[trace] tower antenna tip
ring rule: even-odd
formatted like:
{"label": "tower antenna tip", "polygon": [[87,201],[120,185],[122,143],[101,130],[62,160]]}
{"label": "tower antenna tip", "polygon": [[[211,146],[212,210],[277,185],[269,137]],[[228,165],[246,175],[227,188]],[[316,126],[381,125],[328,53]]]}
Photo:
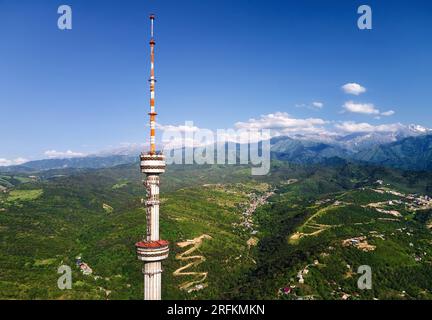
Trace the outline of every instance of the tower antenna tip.
{"label": "tower antenna tip", "polygon": [[150,15],[151,27],[151,35],[152,41],[151,39],[151,44],[154,44],[154,39],[153,41],[154,33],[154,25],[155,15],[153,14]]}

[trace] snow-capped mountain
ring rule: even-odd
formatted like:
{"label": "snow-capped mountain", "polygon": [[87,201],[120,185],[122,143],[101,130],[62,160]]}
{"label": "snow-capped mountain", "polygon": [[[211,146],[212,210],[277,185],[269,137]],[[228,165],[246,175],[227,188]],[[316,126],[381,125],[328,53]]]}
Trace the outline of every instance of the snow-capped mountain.
{"label": "snow-capped mountain", "polygon": [[[285,136],[278,136],[271,139],[272,151],[276,158],[299,163],[318,163],[333,158],[338,158],[384,164],[387,158],[395,157],[393,162],[389,158],[388,162],[395,166],[403,167],[404,161],[408,164],[405,168],[419,168],[412,164],[416,162],[406,160],[410,158],[417,159],[419,154],[428,154],[422,161],[426,163],[422,168],[428,165],[430,140],[432,136],[432,129],[417,125],[410,125],[396,124],[391,126],[387,126],[368,132],[358,132],[350,133],[334,131],[328,131],[318,134],[312,134],[296,133]],[[28,162],[19,166],[2,167],[2,171],[25,170],[44,170],[64,168],[104,168],[117,165],[138,162],[138,154],[149,149],[145,144],[124,144],[119,147],[110,149],[83,157],[60,159],[48,159]],[[410,152],[395,153],[399,143]],[[408,148],[411,144],[414,148]]]}
{"label": "snow-capped mountain", "polygon": [[409,125],[397,124],[390,126],[386,126],[373,131],[355,132],[351,133],[341,132],[326,132],[318,134],[294,134],[286,136],[291,139],[310,142],[323,143],[341,148],[354,153],[376,146],[396,142],[409,137],[416,137],[418,136],[432,134],[432,129],[427,128],[422,126],[413,124]]}
{"label": "snow-capped mountain", "polygon": [[380,145],[396,142],[409,137],[415,137],[423,135],[432,134],[432,130],[418,125],[405,125],[399,124],[397,128],[393,131],[381,131],[358,133],[352,134],[340,137],[335,142],[340,144],[340,146],[352,151],[357,152],[363,150],[368,149],[375,146]]}

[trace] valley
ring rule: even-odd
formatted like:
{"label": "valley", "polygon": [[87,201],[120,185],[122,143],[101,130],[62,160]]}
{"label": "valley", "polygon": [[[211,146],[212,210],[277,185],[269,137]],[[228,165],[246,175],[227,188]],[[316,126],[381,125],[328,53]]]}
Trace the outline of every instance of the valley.
{"label": "valley", "polygon": [[[431,299],[432,237],[429,227],[432,223],[430,174],[410,172],[347,163],[333,166],[303,165],[274,161],[270,175],[252,178],[246,166],[171,166],[163,180],[161,221],[164,237],[171,242],[171,255],[164,265],[163,296],[168,299]],[[145,211],[140,202],[143,192],[136,164],[102,169],[79,171],[68,169],[39,172],[32,180],[24,173],[4,173],[2,179],[9,184],[0,196],[0,296],[5,299],[142,299],[142,278],[140,263],[136,259],[133,244],[145,234]],[[62,265],[75,266],[77,255],[92,269],[94,276],[88,276],[73,266],[73,289],[62,291],[57,288],[57,268]],[[362,265],[370,265],[373,272],[374,285],[372,290],[358,290],[356,269]]]}

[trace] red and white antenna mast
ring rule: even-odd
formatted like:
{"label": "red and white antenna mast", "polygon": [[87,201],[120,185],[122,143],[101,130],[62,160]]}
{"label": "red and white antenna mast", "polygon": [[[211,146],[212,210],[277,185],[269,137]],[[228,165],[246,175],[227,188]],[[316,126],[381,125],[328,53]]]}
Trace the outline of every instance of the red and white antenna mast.
{"label": "red and white antenna mast", "polygon": [[149,81],[150,83],[150,108],[151,110],[149,114],[150,116],[150,126],[151,130],[150,135],[150,154],[156,154],[156,139],[155,135],[156,125],[156,117],[157,113],[155,111],[155,83],[156,83],[154,66],[155,62],[155,50],[154,29],[154,25],[155,15],[151,14],[150,16],[151,24],[151,38],[150,42],[151,54],[151,72]]}

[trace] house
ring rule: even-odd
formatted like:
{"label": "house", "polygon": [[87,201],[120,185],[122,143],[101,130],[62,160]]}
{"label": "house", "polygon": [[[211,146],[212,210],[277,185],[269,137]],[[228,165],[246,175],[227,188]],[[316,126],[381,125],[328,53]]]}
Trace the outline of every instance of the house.
{"label": "house", "polygon": [[286,294],[287,295],[291,293],[292,292],[292,288],[290,287],[284,287],[282,290],[283,294]]}
{"label": "house", "polygon": [[81,272],[85,275],[91,275],[93,272],[91,268],[85,263],[82,263],[80,266],[80,268]]}

